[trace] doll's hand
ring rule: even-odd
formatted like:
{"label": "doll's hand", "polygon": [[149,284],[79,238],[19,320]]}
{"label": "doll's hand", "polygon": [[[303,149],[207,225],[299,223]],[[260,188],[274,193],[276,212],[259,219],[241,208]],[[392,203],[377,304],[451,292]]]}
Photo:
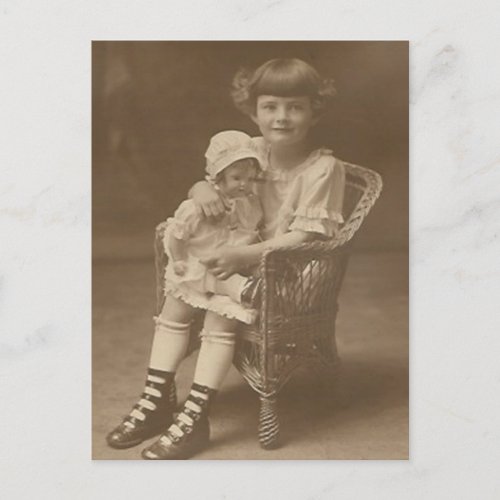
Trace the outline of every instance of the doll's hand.
{"label": "doll's hand", "polygon": [[210,272],[219,279],[224,280],[246,267],[246,263],[244,262],[243,255],[237,247],[232,247],[227,246],[217,249],[210,257],[199,260],[209,268]]}
{"label": "doll's hand", "polygon": [[180,261],[175,261],[173,264],[173,268],[176,275],[180,276],[184,276],[187,270],[187,263],[182,260],[178,260]]}
{"label": "doll's hand", "polygon": [[208,182],[202,181],[193,186],[191,192],[193,201],[199,213],[205,216],[212,223],[217,221],[223,218],[226,211],[226,207],[219,194]]}

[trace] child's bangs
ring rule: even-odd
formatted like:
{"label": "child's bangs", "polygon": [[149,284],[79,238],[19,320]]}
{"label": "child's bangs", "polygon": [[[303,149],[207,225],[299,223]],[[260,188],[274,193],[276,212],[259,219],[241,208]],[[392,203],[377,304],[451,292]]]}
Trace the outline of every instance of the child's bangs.
{"label": "child's bangs", "polygon": [[305,69],[292,65],[287,64],[282,66],[277,65],[276,67],[267,69],[258,80],[254,88],[254,95],[272,95],[282,97],[311,96],[315,95],[317,91],[318,83],[317,79],[309,72],[303,71]]}

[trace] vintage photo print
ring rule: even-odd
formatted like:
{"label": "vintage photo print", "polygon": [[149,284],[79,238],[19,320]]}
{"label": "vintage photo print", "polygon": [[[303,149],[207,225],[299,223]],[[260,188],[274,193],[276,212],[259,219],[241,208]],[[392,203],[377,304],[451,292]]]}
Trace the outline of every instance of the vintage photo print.
{"label": "vintage photo print", "polygon": [[409,459],[408,413],[408,43],[404,41],[161,41],[94,41],[92,45],[92,370],[93,458],[98,460],[331,459]]}

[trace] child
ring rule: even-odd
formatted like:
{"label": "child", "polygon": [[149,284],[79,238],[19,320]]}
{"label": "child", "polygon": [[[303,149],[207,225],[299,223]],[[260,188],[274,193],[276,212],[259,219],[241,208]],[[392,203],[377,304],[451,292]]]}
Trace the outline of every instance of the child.
{"label": "child", "polygon": [[[334,92],[331,82],[322,80],[311,66],[299,59],[276,59],[267,62],[252,73],[239,73],[234,80],[233,98],[236,106],[251,118],[259,127],[262,137],[253,140],[263,158],[264,182],[258,183],[256,188],[264,211],[264,224],[261,233],[266,241],[243,246],[224,245],[212,251],[212,255],[201,259],[220,280],[232,279],[231,288],[242,291],[241,302],[245,303],[257,294],[258,279],[239,277],[236,273],[256,265],[265,251],[272,248],[292,246],[319,238],[328,238],[334,235],[343,221],[342,210],[345,176],[342,162],[333,157],[329,150],[313,148],[310,138],[310,131],[320,118]],[[189,443],[188,429],[176,430],[175,438],[170,431],[145,451],[142,456],[151,459],[169,459],[175,456],[192,454],[195,450]],[[208,219],[224,213],[219,193],[209,182],[201,181],[190,190],[193,200],[203,211]],[[202,438],[203,445],[208,444],[208,438]]]}
{"label": "child", "polygon": [[[115,448],[128,448],[168,429],[158,442],[142,452],[145,459],[173,459],[186,458],[205,446],[209,438],[208,407],[232,363],[238,320],[249,323],[254,320],[255,312],[244,308],[227,297],[209,294],[208,283],[216,281],[207,274],[206,268],[199,261],[221,245],[244,245],[256,241],[258,235],[257,228],[262,216],[259,200],[253,193],[253,183],[260,169],[258,155],[249,136],[240,131],[225,131],[213,136],[206,154],[207,164],[207,177],[229,208],[222,218],[215,224],[208,223],[199,213],[190,199],[181,203],[173,218],[168,219],[164,237],[164,244],[169,260],[165,275],[166,301],[157,321],[145,389],[139,401],[128,416],[107,437],[108,444]],[[173,387],[175,373],[186,352],[189,339],[189,329],[196,307],[207,310],[201,335],[202,341],[191,392],[183,409],[174,422],[172,414],[174,404],[169,397]]]}
{"label": "child", "polygon": [[[321,79],[316,70],[303,61],[296,59],[275,59],[267,62],[252,73],[241,72],[236,75],[233,84],[233,99],[236,106],[256,123],[263,135],[253,140],[263,159],[264,181],[257,184],[257,190],[264,212],[264,222],[261,234],[264,241],[244,247],[220,247],[208,259],[202,260],[217,278],[224,280],[231,276],[242,293],[240,302],[249,304],[255,296],[258,283],[254,278],[245,279],[234,274],[243,269],[257,264],[265,250],[273,248],[292,246],[319,238],[333,237],[343,221],[342,212],[345,178],[343,164],[326,149],[317,149],[312,146],[310,131],[318,122],[335,92],[331,81]],[[202,181],[194,186],[191,192],[194,201],[208,215],[220,215],[220,206],[216,211],[218,194],[208,183]]]}

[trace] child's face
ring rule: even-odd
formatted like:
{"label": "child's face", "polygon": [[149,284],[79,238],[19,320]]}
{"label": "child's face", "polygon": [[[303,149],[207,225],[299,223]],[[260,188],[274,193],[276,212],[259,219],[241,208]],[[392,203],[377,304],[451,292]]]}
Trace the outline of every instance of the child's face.
{"label": "child's face", "polygon": [[222,178],[219,184],[219,187],[225,195],[231,198],[246,196],[253,192],[253,186],[257,173],[257,167],[252,159],[243,159],[234,163],[223,171]]}
{"label": "child's face", "polygon": [[288,146],[301,144],[306,140],[309,130],[317,123],[318,119],[314,115],[309,96],[289,97],[282,97],[266,95],[262,95],[257,97],[255,115],[252,116],[253,121],[257,124],[265,140],[272,145],[277,146]]}

